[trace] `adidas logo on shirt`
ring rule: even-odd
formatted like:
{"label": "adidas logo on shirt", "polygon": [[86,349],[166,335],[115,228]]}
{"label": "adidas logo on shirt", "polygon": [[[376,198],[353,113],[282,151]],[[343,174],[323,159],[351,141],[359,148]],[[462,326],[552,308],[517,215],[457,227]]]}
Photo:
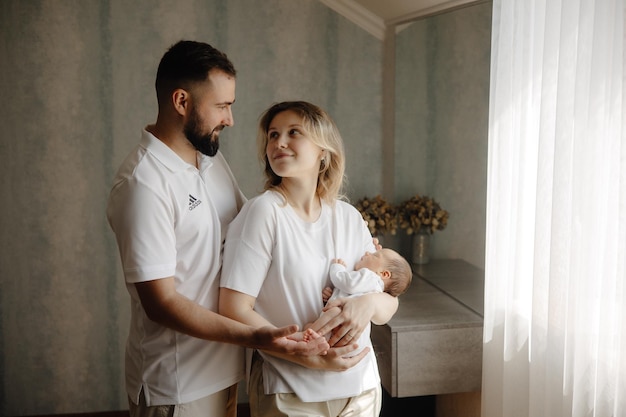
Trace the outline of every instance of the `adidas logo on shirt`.
{"label": "adidas logo on shirt", "polygon": [[189,194],[189,211],[190,211],[197,207],[201,202],[202,201]]}

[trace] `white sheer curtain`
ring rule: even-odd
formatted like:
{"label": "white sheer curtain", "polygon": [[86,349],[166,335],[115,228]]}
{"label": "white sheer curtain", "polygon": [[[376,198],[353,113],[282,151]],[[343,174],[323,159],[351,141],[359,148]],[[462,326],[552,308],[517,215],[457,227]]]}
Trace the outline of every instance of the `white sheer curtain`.
{"label": "white sheer curtain", "polygon": [[626,247],[626,127],[625,0],[494,0],[488,171],[484,349],[482,417],[626,416],[626,287],[624,283]]}

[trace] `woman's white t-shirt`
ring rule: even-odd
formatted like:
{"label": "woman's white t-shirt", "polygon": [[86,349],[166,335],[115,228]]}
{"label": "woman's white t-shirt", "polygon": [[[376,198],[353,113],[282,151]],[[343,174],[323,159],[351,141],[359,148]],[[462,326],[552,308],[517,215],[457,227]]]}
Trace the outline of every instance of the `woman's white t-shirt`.
{"label": "woman's white t-shirt", "polygon": [[[352,269],[364,252],[374,250],[371,236],[359,212],[347,203],[339,201],[332,207],[323,203],[321,215],[317,221],[310,223],[300,218],[277,192],[268,191],[246,203],[237,217],[229,226],[224,252],[221,286],[256,297],[255,311],[278,327],[295,323],[301,327],[316,320],[323,306],[322,289],[329,285],[329,270],[332,258],[340,258],[344,260],[348,269]],[[294,392],[302,401],[310,402],[352,397],[379,385],[380,380],[375,355],[372,348],[367,356],[355,366],[343,372],[316,370],[306,368],[261,352],[264,358],[263,376],[265,394]],[[371,349],[370,327],[365,330],[368,344]]]}

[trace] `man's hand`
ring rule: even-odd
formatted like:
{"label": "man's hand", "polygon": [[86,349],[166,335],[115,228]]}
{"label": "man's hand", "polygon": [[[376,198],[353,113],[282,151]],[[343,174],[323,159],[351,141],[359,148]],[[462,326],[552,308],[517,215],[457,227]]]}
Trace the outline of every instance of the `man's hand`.
{"label": "man's hand", "polygon": [[305,332],[298,332],[298,325],[291,325],[280,328],[275,328],[268,326],[262,327],[256,330],[255,337],[257,344],[255,348],[270,352],[282,353],[290,355],[302,355],[306,356],[325,355],[328,351],[330,347],[326,339],[316,332],[308,328]]}

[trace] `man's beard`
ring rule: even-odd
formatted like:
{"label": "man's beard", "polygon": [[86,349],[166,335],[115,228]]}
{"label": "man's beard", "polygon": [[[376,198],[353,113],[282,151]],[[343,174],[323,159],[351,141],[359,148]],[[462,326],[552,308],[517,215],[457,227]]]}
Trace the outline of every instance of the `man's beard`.
{"label": "man's beard", "polygon": [[210,133],[204,134],[200,129],[199,124],[200,121],[197,113],[194,110],[189,121],[184,127],[184,133],[186,137],[194,147],[195,149],[204,154],[210,156],[215,156],[219,148],[219,133],[224,127],[223,125],[219,125],[212,129]]}

